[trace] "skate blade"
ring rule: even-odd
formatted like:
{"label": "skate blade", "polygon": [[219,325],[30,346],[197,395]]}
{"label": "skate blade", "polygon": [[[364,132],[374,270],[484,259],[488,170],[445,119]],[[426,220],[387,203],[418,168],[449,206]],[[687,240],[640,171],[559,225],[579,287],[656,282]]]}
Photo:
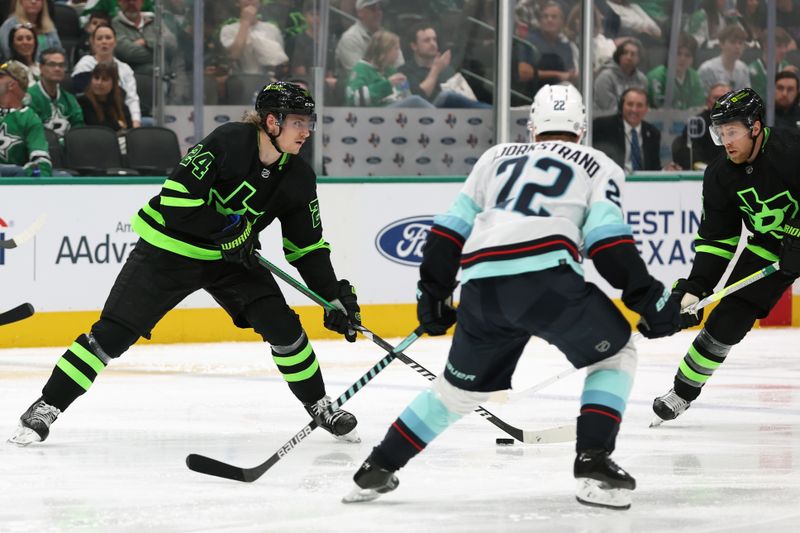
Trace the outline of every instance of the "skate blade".
{"label": "skate blade", "polygon": [[576,498],[579,503],[590,506],[601,507],[616,510],[626,510],[630,508],[632,499],[631,494],[632,490],[611,488],[605,483],[589,478],[579,478],[576,494]]}
{"label": "skate blade", "polygon": [[651,428],[660,427],[658,426],[662,425],[665,420],[657,416],[650,422],[649,427]]}
{"label": "skate blade", "polygon": [[363,489],[356,485],[347,495],[342,498],[341,502],[346,504],[351,503],[358,503],[371,501],[375,500],[382,495],[373,489]]}
{"label": "skate blade", "polygon": [[336,439],[343,442],[354,443],[360,443],[361,441],[360,437],[356,429],[354,429],[349,432],[345,434],[341,435],[336,435],[332,434]]}
{"label": "skate blade", "polygon": [[20,425],[17,429],[14,435],[13,435],[6,441],[9,443],[20,447],[24,447],[35,442],[41,442],[42,440],[36,432],[29,428]]}

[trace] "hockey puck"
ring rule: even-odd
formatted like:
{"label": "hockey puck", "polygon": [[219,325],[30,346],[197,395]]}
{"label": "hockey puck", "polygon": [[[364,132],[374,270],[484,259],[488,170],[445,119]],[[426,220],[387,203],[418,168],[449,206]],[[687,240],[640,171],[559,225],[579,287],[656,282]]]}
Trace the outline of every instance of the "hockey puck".
{"label": "hockey puck", "polygon": [[514,439],[508,438],[496,438],[496,444],[499,445],[513,445],[514,443]]}

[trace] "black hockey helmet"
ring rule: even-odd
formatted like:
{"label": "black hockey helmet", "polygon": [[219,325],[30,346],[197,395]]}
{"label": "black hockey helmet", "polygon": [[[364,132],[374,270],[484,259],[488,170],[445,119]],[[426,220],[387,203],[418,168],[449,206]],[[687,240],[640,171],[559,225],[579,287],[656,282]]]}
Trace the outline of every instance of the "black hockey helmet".
{"label": "black hockey helmet", "polygon": [[710,113],[710,117],[712,124],[716,125],[739,121],[743,123],[750,129],[756,120],[763,121],[763,116],[765,107],[762,98],[751,88],[747,87],[740,90],[729,92],[719,98],[714,104]]}
{"label": "black hockey helmet", "polygon": [[266,84],[258,94],[255,105],[255,109],[262,121],[269,112],[277,115],[281,124],[286,114],[310,115],[314,121],[315,104],[310,92],[297,84],[281,81]]}

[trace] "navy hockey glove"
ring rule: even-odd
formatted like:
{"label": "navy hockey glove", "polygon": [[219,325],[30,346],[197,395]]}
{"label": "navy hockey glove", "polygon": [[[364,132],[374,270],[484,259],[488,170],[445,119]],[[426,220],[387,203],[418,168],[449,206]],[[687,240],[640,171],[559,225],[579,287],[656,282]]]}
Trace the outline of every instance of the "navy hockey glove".
{"label": "navy hockey glove", "polygon": [[650,287],[640,300],[637,309],[641,316],[636,328],[647,338],[657,338],[671,335],[681,330],[680,305],[672,298],[670,293],[661,282],[654,281]]}
{"label": "navy hockey glove", "polygon": [[447,331],[456,321],[456,311],[452,304],[452,294],[443,299],[437,298],[425,289],[421,281],[419,282],[417,293],[417,314],[419,322],[422,326],[426,334],[433,336],[437,336],[444,335]]}
{"label": "navy hockey glove", "polygon": [[336,309],[331,310],[325,309],[324,326],[328,329],[343,335],[348,342],[355,342],[357,337],[356,331],[352,328],[352,324],[361,325],[361,320],[360,307],[357,301],[356,290],[346,279],[338,280],[337,297],[330,302]]}
{"label": "navy hockey glove", "polygon": [[232,223],[220,232],[211,236],[215,243],[219,245],[222,253],[222,259],[228,262],[243,264],[248,269],[256,268],[259,264],[254,253],[256,238],[256,234],[253,232],[251,223],[245,217],[238,215],[230,215]]}
{"label": "navy hockey glove", "polygon": [[785,223],[783,228],[784,234],[782,241],[780,253],[780,272],[785,275],[791,277],[796,277],[800,276],[800,218],[795,218]]}
{"label": "navy hockey glove", "polygon": [[703,321],[704,311],[702,308],[693,312],[683,311],[689,307],[699,302],[700,298],[705,292],[699,285],[682,278],[677,280],[673,286],[670,298],[673,302],[679,304],[681,312],[680,316],[681,320],[680,327],[684,329],[699,325]]}

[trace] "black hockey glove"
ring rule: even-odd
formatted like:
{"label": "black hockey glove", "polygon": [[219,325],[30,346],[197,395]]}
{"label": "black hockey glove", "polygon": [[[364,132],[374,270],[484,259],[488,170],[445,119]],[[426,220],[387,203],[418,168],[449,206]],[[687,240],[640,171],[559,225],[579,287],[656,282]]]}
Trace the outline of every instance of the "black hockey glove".
{"label": "black hockey glove", "polygon": [[780,253],[780,272],[785,275],[794,278],[800,276],[800,218],[795,218],[785,223],[783,228],[784,234],[782,241]]}
{"label": "black hockey glove", "polygon": [[419,322],[422,326],[426,334],[433,336],[437,336],[444,335],[447,331],[456,321],[456,311],[452,304],[452,294],[443,299],[437,298],[425,289],[421,281],[419,282],[417,293],[417,314]]}
{"label": "black hockey glove", "polygon": [[646,338],[656,338],[668,336],[680,331],[681,321],[679,304],[672,298],[669,292],[662,283],[655,280],[639,301],[636,309],[641,315],[637,328]]}
{"label": "black hockey glove", "polygon": [[684,329],[698,325],[703,321],[704,311],[702,308],[693,312],[684,311],[689,307],[699,302],[700,296],[704,294],[704,290],[697,284],[681,278],[677,280],[673,286],[670,299],[680,306],[681,313],[680,317],[681,319],[680,328]]}
{"label": "black hockey glove", "polygon": [[252,225],[244,216],[236,215],[230,215],[232,223],[220,232],[211,236],[215,243],[219,245],[222,253],[223,260],[233,263],[238,263],[243,265],[249,269],[257,268],[259,264],[254,253],[256,239],[256,235],[252,230]]}
{"label": "black hockey glove", "polygon": [[330,302],[337,309],[330,310],[326,309],[324,319],[324,326],[328,329],[343,335],[348,342],[355,342],[357,337],[356,331],[352,328],[352,324],[361,325],[361,320],[360,307],[358,303],[355,289],[346,279],[338,280],[337,297]]}

